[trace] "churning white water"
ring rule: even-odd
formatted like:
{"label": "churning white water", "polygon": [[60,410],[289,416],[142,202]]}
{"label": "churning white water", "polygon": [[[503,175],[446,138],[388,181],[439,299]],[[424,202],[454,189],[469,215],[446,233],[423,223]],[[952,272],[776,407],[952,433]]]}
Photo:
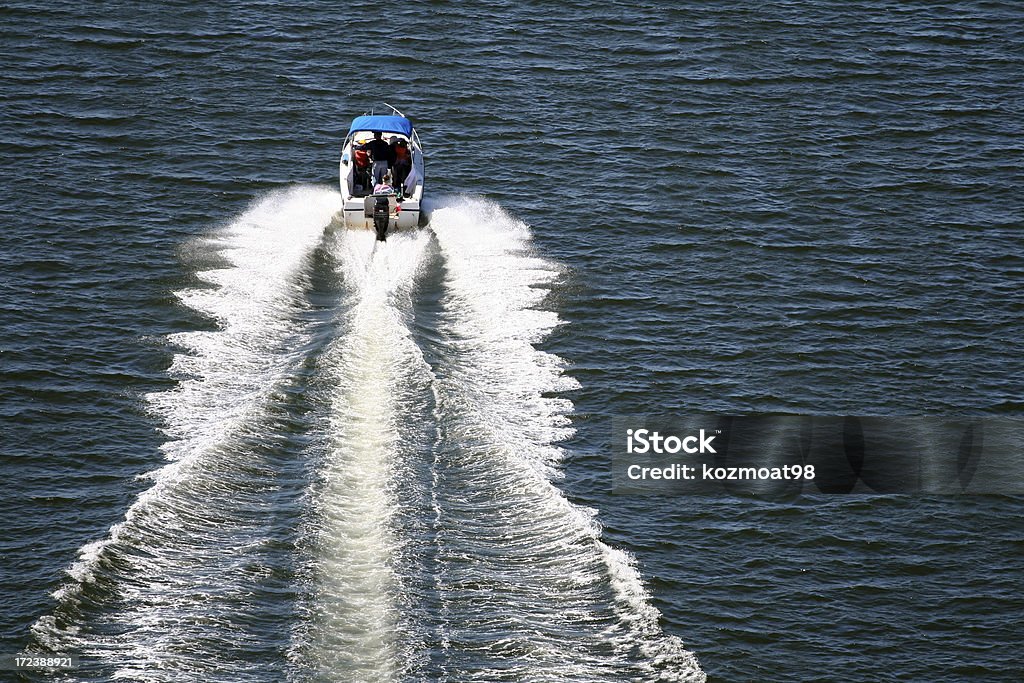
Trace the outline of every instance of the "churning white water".
{"label": "churning white water", "polygon": [[[370,231],[346,231],[331,223],[340,203],[336,191],[302,187],[271,193],[225,227],[192,246],[219,258],[218,268],[197,270],[198,286],[176,293],[184,306],[213,320],[214,329],[172,334],[174,389],[146,396],[146,404],[164,427],[166,463],[105,538],[84,547],[57,596],[58,608],[34,626],[38,644],[53,651],[77,650],[112,677],[147,680],[472,680],[489,681],[704,680],[694,656],[661,630],[632,557],[603,543],[596,511],[570,503],[557,486],[573,406],[566,394],[578,386],[559,358],[537,347],[561,321],[543,304],[562,267],[535,254],[528,227],[482,199],[452,199],[435,208],[430,229],[398,233],[378,244]],[[322,304],[324,281],[338,289],[319,322],[309,312]]]}

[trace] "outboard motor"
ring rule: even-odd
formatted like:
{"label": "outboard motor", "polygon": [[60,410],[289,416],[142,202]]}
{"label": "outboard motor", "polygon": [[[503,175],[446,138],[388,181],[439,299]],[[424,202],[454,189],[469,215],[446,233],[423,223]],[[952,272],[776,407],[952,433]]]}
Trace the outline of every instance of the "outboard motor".
{"label": "outboard motor", "polygon": [[386,241],[386,234],[389,226],[390,218],[390,205],[388,196],[378,196],[374,198],[373,219],[377,241]]}

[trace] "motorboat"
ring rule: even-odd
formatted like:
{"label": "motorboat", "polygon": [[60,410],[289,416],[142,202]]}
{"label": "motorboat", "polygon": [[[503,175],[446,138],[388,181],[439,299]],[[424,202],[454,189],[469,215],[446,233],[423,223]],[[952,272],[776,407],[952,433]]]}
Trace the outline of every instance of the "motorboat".
{"label": "motorboat", "polygon": [[[425,225],[426,216],[422,208],[424,159],[419,137],[410,119],[390,105],[392,113],[387,115],[364,114],[353,119],[344,143],[340,163],[340,188],[343,201],[342,219],[347,228],[374,229],[378,240],[384,241],[390,231]],[[384,159],[378,157],[386,157],[386,172],[391,184],[380,183],[385,173]]]}

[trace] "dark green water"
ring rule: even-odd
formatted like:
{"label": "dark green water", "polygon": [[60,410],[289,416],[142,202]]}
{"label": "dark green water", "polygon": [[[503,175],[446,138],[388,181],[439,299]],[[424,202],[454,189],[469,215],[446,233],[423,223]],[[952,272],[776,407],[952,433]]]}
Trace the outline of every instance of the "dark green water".
{"label": "dark green water", "polygon": [[[481,3],[429,2],[382,6],[9,3],[1,8],[0,170],[0,456],[8,484],[0,498],[0,653],[76,650],[83,661],[70,680],[424,680],[693,680],[691,651],[711,680],[1018,680],[1021,664],[1024,558],[1019,497],[823,496],[773,503],[746,498],[612,496],[606,444],[613,416],[676,412],[1020,416],[1024,378],[1022,153],[1024,10],[1016,3]],[[330,228],[341,142],[351,117],[388,101],[413,117],[427,152],[427,190],[442,206],[430,231],[389,241],[387,253]]]}

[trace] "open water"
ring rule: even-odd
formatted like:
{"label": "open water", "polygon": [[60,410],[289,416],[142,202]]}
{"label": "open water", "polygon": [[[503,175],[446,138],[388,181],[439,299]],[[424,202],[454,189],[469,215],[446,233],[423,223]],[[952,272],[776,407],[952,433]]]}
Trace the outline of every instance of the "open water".
{"label": "open water", "polygon": [[[1015,2],[452,2],[436,0],[399,3],[5,3],[0,9],[0,330],[0,653],[79,653],[67,680],[226,681],[1017,681],[1024,666],[1024,529],[1020,496],[806,496],[783,502],[731,496],[613,496],[606,444],[614,416],[674,413],[1019,416],[1024,408],[1024,172],[1024,7]],[[351,116],[392,102],[415,120],[427,152],[427,191],[437,204],[430,227],[374,247],[371,235],[334,229],[338,151]]]}

